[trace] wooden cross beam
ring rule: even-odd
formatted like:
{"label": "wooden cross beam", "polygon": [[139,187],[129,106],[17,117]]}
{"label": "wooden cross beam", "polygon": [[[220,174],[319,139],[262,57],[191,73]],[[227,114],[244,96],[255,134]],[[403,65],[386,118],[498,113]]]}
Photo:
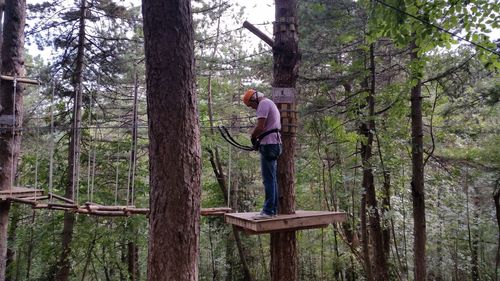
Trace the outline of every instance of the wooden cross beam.
{"label": "wooden cross beam", "polygon": [[24,77],[15,77],[8,75],[0,75],[0,78],[3,80],[12,81],[16,80],[16,82],[21,83],[36,85],[40,85],[41,83],[37,80],[32,79]]}
{"label": "wooden cross beam", "polygon": [[247,28],[247,29],[258,37],[266,43],[271,47],[274,47],[274,41],[269,37],[248,21],[246,21],[243,23],[243,27]]}

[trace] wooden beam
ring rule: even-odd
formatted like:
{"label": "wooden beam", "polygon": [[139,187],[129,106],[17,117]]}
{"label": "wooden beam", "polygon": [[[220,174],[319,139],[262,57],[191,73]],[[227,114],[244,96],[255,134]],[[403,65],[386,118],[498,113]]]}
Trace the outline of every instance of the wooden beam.
{"label": "wooden beam", "polygon": [[49,199],[49,196],[47,195],[42,195],[44,196],[39,196],[27,197],[23,197],[23,199],[30,200],[38,201],[45,200]]}
{"label": "wooden beam", "polygon": [[[40,81],[24,77],[15,77],[15,78],[18,83],[22,83],[35,85],[39,85],[41,84]],[[11,81],[15,80],[13,76],[5,75],[0,75],[0,78],[4,80]]]}
{"label": "wooden beam", "polygon": [[10,198],[19,198],[34,197],[43,195],[43,190],[31,188],[19,187],[13,187],[15,188],[0,191],[0,195],[1,197]]}
{"label": "wooden beam", "polygon": [[61,196],[51,193],[48,193],[49,197],[52,197],[58,199],[62,201],[70,204],[74,204],[74,201],[68,198]]}
{"label": "wooden beam", "polygon": [[28,200],[21,198],[11,197],[7,197],[7,200],[14,202],[20,203],[27,204],[34,206],[36,205],[36,201]]}
{"label": "wooden beam", "polygon": [[123,211],[127,209],[133,209],[136,207],[134,206],[108,206],[92,204],[87,204],[86,202],[85,207],[85,208],[89,210],[104,211]]}
{"label": "wooden beam", "polygon": [[201,215],[204,216],[219,216],[232,211],[232,209],[228,207],[218,207],[216,208],[202,208],[201,211]]}
{"label": "wooden beam", "polygon": [[266,43],[271,47],[274,47],[274,41],[269,37],[248,21],[246,21],[243,23],[243,27],[247,28],[247,29],[262,40]]}
{"label": "wooden beam", "polygon": [[78,207],[78,205],[74,204],[69,204],[53,203],[49,202],[47,205],[47,206],[49,209],[55,207],[71,209],[77,209]]}

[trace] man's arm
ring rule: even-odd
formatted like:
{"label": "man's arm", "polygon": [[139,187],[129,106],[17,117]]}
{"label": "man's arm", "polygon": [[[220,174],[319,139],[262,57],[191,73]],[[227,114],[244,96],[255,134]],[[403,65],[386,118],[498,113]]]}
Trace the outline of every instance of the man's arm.
{"label": "man's arm", "polygon": [[257,124],[253,131],[251,135],[251,138],[255,138],[255,139],[259,136],[264,132],[265,126],[266,118],[258,118],[257,120]]}

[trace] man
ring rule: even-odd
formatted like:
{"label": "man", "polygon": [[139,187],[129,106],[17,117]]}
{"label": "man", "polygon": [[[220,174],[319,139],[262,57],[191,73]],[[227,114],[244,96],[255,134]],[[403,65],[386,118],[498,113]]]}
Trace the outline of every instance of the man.
{"label": "man", "polygon": [[252,218],[256,220],[267,219],[277,216],[278,208],[278,191],[276,171],[277,169],[277,160],[282,151],[280,129],[281,129],[280,118],[280,114],[278,109],[274,102],[267,98],[261,93],[253,89],[248,89],[242,98],[245,105],[256,110],[257,119],[257,123],[251,135],[252,141],[260,153],[261,169],[265,191],[265,200],[262,211],[257,215]]}

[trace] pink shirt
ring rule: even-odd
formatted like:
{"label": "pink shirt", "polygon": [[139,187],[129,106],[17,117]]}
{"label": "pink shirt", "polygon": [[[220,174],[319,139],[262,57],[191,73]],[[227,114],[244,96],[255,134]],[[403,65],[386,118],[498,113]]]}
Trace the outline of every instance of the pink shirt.
{"label": "pink shirt", "polygon": [[[260,100],[257,108],[256,113],[258,119],[262,118],[266,119],[265,123],[264,132],[274,129],[281,129],[280,116],[279,110],[272,100],[265,98]],[[281,137],[279,132],[276,133],[272,133],[264,137],[260,142],[260,144],[281,144]]]}

